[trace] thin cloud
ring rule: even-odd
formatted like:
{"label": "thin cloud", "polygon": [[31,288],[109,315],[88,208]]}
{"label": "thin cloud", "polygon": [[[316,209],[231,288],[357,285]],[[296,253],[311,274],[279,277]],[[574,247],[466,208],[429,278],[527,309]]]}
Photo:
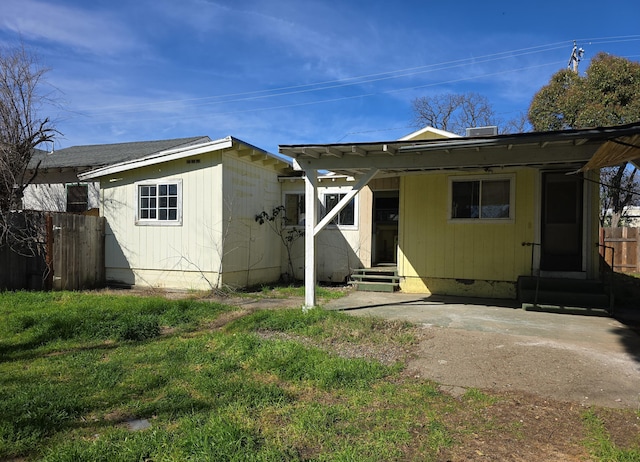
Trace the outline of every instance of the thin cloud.
{"label": "thin cloud", "polygon": [[76,50],[103,55],[114,55],[127,50],[131,50],[137,47],[136,42],[130,30],[115,16],[105,11],[82,9],[42,2],[35,0],[4,0],[2,7],[2,19],[0,19],[0,30],[9,31],[19,35],[25,40],[44,41],[70,47]]}

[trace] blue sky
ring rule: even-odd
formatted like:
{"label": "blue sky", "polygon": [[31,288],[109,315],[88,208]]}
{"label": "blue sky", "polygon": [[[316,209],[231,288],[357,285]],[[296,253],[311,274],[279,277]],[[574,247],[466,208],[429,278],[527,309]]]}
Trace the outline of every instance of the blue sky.
{"label": "blue sky", "polygon": [[110,143],[207,135],[214,139],[231,135],[275,153],[279,144],[352,142],[396,139],[414,130],[412,102],[416,97],[445,93],[477,92],[487,97],[501,119],[510,119],[527,110],[532,97],[555,72],[567,66],[574,39],[586,51],[579,70],[584,72],[595,53],[602,51],[640,61],[640,3],[634,0],[601,2],[559,2],[469,1],[447,2],[410,1],[178,0],[121,0],[73,1],[3,0],[0,21],[0,45],[12,47],[22,41],[49,70],[46,83],[58,92],[57,105],[45,109],[63,135],[56,140],[56,149],[72,145]]}

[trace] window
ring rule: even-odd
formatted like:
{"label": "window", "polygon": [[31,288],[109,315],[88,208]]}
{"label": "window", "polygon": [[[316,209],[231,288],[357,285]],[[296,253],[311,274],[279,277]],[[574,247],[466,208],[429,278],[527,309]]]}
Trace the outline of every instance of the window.
{"label": "window", "polygon": [[[355,225],[355,197],[346,205],[332,221],[332,224],[340,226],[351,226]],[[331,211],[346,194],[334,193],[324,194],[324,201],[325,215]]]}
{"label": "window", "polygon": [[181,224],[182,214],[181,199],[181,181],[155,184],[143,183],[137,185],[137,224]]}
{"label": "window", "polygon": [[512,219],[512,178],[502,178],[480,179],[451,179],[451,219],[503,220]]}
{"label": "window", "polygon": [[81,213],[88,210],[88,184],[66,184],[66,212]]}
{"label": "window", "polygon": [[304,210],[305,212],[304,194],[299,193],[285,194],[285,225],[289,226],[304,225]]}

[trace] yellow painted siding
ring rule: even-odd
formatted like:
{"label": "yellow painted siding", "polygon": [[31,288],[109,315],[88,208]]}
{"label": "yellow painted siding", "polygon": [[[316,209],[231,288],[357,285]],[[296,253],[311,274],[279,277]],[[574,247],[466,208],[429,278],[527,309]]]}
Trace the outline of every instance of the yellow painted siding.
{"label": "yellow painted siding", "polygon": [[[429,174],[403,177],[401,183],[400,203],[399,272],[404,277],[403,290],[415,292],[464,293],[486,296],[514,296],[515,292],[511,288],[519,275],[529,274],[531,263],[531,247],[522,247],[522,242],[532,242],[534,237],[535,207],[534,189],[537,171],[533,169],[503,170],[500,174],[514,173],[515,189],[515,215],[512,221],[491,223],[455,222],[448,219],[449,183],[451,174]],[[491,281],[490,286],[480,287],[479,281]]]}

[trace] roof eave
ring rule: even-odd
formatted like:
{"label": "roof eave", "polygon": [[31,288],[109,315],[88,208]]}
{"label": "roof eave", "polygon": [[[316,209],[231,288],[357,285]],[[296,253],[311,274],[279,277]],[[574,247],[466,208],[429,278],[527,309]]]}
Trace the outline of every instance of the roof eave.
{"label": "roof eave", "polygon": [[94,179],[131,170],[173,161],[206,153],[211,152],[234,148],[241,146],[258,152],[263,156],[273,160],[275,164],[279,163],[283,165],[281,169],[291,168],[291,164],[280,158],[262,149],[256,147],[237,138],[230,136],[197,145],[178,148],[162,151],[143,158],[107,166],[89,171],[79,175],[79,179],[83,180]]}

